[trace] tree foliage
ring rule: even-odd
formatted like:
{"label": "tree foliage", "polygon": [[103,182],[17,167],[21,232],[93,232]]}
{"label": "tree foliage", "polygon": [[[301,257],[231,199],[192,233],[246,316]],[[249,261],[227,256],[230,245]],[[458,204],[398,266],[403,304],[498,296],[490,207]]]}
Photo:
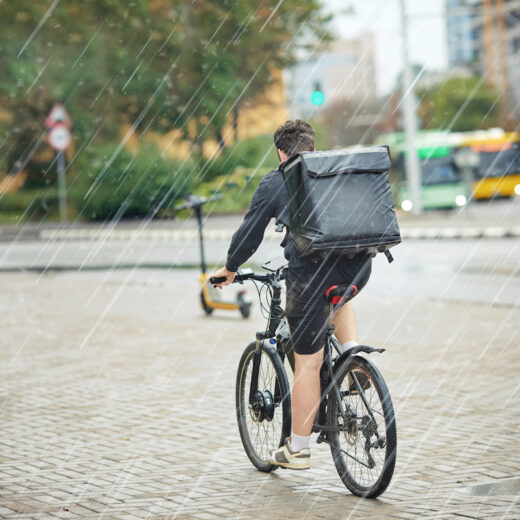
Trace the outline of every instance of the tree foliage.
{"label": "tree foliage", "polygon": [[72,116],[77,147],[88,146],[91,139],[117,139],[125,122],[141,137],[150,130],[164,132],[176,128],[195,143],[219,136],[232,114],[236,114],[242,103],[261,92],[271,82],[271,71],[293,62],[296,49],[326,37],[326,20],[320,9],[320,0],[287,0],[283,2],[214,0],[134,0],[128,3],[115,0],[91,0],[87,2],[62,2],[39,0],[29,2],[15,1],[0,3],[0,105],[12,118],[4,127],[8,145],[4,148],[9,170],[26,167],[43,141],[44,120],[53,102],[62,101]]}
{"label": "tree foliage", "polygon": [[424,129],[435,129],[439,128],[450,129],[454,131],[469,131],[482,128],[500,126],[501,112],[501,102],[499,94],[486,84],[482,78],[474,77],[467,78],[452,78],[441,85],[433,87],[420,93],[421,101],[419,113]]}

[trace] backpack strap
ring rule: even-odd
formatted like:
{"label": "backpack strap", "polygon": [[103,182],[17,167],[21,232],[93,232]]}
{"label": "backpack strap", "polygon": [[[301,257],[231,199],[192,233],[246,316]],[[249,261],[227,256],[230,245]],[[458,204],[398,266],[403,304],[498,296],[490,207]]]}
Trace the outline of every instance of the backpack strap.
{"label": "backpack strap", "polygon": [[387,248],[384,252],[385,255],[389,263],[392,263],[393,261],[394,260],[392,255],[388,249]]}

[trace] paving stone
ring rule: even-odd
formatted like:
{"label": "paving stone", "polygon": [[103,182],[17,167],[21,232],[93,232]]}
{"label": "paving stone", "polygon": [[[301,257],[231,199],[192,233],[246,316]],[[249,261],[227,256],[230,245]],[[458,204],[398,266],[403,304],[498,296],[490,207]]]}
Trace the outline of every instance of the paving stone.
{"label": "paving stone", "polygon": [[[388,345],[389,350],[375,360],[387,380],[396,409],[399,441],[396,473],[386,493],[374,502],[353,497],[340,482],[326,445],[317,445],[312,437],[313,468],[306,472],[279,471],[266,475],[253,469],[243,450],[236,425],[234,402],[235,371],[243,348],[264,324],[257,307],[249,321],[218,311],[210,318],[201,315],[195,272],[170,272],[162,285],[148,283],[156,271],[133,273],[54,274],[41,277],[29,274],[0,274],[0,326],[0,405],[3,415],[0,437],[0,516],[9,520],[27,518],[168,518],[184,520],[222,518],[300,520],[448,518],[520,519],[518,496],[473,496],[471,489],[477,484],[498,482],[520,474],[519,434],[520,403],[512,398],[520,373],[520,360],[509,342],[520,319],[519,309],[424,301],[419,298],[412,305],[398,297],[383,300],[361,298],[356,308],[361,331],[367,331],[367,343]],[[489,344],[482,351],[482,339]]]}

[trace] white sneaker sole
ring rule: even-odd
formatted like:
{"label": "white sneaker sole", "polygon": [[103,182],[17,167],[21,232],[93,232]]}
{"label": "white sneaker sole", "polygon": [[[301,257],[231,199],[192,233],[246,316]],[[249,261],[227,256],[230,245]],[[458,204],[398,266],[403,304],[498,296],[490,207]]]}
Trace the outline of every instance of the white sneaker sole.
{"label": "white sneaker sole", "polygon": [[279,466],[284,468],[296,470],[303,470],[310,469],[311,465],[310,466],[310,462],[306,464],[295,464],[290,462],[286,463],[276,461],[272,459],[268,458],[267,462],[275,466]]}

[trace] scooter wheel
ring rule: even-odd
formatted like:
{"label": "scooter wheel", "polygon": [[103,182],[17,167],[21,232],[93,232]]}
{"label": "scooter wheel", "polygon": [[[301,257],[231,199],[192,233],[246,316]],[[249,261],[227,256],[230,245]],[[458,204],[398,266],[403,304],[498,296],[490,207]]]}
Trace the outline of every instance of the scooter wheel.
{"label": "scooter wheel", "polygon": [[200,295],[200,299],[202,308],[207,315],[211,315],[212,314],[214,309],[209,306],[208,305],[205,299],[203,291],[201,289]]}
{"label": "scooter wheel", "polygon": [[237,303],[239,307],[239,310],[243,318],[248,318],[250,315],[251,306],[251,302],[245,301],[243,292],[239,292],[237,295]]}

